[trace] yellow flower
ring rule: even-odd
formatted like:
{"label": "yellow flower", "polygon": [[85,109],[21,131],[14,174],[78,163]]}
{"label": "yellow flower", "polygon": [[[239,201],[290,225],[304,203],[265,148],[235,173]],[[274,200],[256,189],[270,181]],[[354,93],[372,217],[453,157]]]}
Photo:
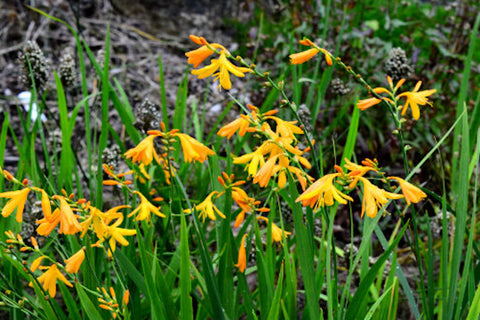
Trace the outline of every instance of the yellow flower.
{"label": "yellow flower", "polygon": [[64,261],[66,265],[65,270],[69,273],[78,273],[78,271],[85,257],[85,252],[83,248],[82,248],[68,259]]}
{"label": "yellow flower", "polygon": [[88,208],[90,213],[83,222],[80,223],[82,230],[80,237],[84,237],[84,236],[89,229],[92,224],[94,232],[98,235],[96,236],[100,238],[103,236],[104,230],[104,225],[105,225],[103,221],[104,215],[105,214],[95,207],[89,206]]}
{"label": "yellow flower", "polygon": [[164,214],[160,212],[159,208],[150,203],[143,194],[142,195],[139,191],[135,192],[141,199],[140,205],[128,215],[128,217],[132,216],[138,213],[135,219],[138,221],[145,220],[146,218],[147,222],[149,222],[151,218],[151,214],[152,212],[156,215],[160,217],[165,217],[165,215]]}
{"label": "yellow flower", "polygon": [[[246,72],[251,72],[251,69],[243,67],[238,67],[234,65],[227,59],[226,54],[226,50],[221,50],[220,54],[219,59],[212,59],[211,64],[207,66],[200,69],[192,70],[191,74],[197,75],[199,79],[203,79],[212,75],[215,77],[214,82],[219,78],[220,86],[227,90],[231,90],[231,83],[230,79],[229,72],[238,77],[244,77]],[[219,71],[215,73],[218,69]]]}
{"label": "yellow flower", "polygon": [[73,287],[73,286],[58,269],[57,265],[55,264],[54,264],[49,267],[41,267],[41,269],[47,269],[47,271],[37,278],[38,282],[42,284],[43,282],[43,288],[48,291],[48,292],[51,298],[55,297],[56,291],[56,285],[57,279],[63,282],[68,286]]}
{"label": "yellow flower", "polygon": [[297,202],[301,201],[303,206],[309,206],[315,210],[325,205],[330,206],[334,204],[334,199],[343,204],[347,204],[347,200],[350,201],[354,201],[351,197],[337,190],[332,181],[337,177],[341,175],[340,173],[333,173],[326,175],[315,182],[296,199],[296,203]]}
{"label": "yellow flower", "polygon": [[238,268],[241,273],[245,273],[244,272],[246,269],[246,259],[245,240],[247,234],[244,234],[242,238],[238,254],[238,262],[234,266]]}
{"label": "yellow flower", "polygon": [[47,257],[43,255],[35,259],[32,263],[30,267],[30,271],[33,272],[39,267],[43,259]]}
{"label": "yellow flower", "polygon": [[234,158],[233,163],[236,164],[241,164],[250,163],[246,166],[245,170],[248,171],[248,174],[250,177],[258,175],[257,174],[259,166],[261,167],[265,164],[265,160],[263,154],[262,147],[263,145],[253,152],[244,155],[239,157]]}
{"label": "yellow flower", "polygon": [[406,102],[402,109],[401,115],[403,116],[406,112],[409,105],[412,110],[413,119],[418,120],[420,116],[419,105],[432,104],[428,100],[428,96],[436,92],[436,89],[425,90],[423,91],[418,91],[420,87],[422,82],[418,81],[413,91],[409,92],[404,92],[398,95],[396,98],[404,97],[406,98]]}
{"label": "yellow flower", "polygon": [[196,140],[188,135],[187,134],[177,133],[176,136],[178,136],[180,140],[184,156],[186,162],[197,161],[202,162],[202,163],[206,160],[208,156],[216,154],[215,152],[201,143]]}
{"label": "yellow flower", "polygon": [[121,223],[123,219],[117,219],[114,224],[105,227],[104,237],[109,240],[109,246],[110,250],[108,251],[109,257],[111,254],[111,252],[114,252],[116,248],[116,242],[123,246],[128,246],[129,242],[123,236],[136,235],[136,229],[127,229],[118,227]]}
{"label": "yellow flower", "polygon": [[159,164],[158,155],[154,147],[154,139],[157,135],[149,135],[140,142],[137,146],[126,151],[124,155],[125,155],[127,159],[131,158],[133,162],[137,162],[146,165],[150,164],[154,158]]}
{"label": "yellow flower", "polygon": [[[271,226],[271,228],[272,240],[276,242],[281,242],[284,236],[286,239],[291,233],[292,232],[285,231],[280,228],[275,224],[272,221]],[[269,219],[265,217],[261,216],[259,216],[258,215],[257,220],[262,220],[266,222],[268,224]]]}
{"label": "yellow flower", "polygon": [[366,211],[367,216],[373,218],[377,215],[379,209],[388,202],[388,199],[399,199],[404,197],[398,194],[391,193],[379,188],[371,183],[367,178],[359,177],[360,181],[362,181],[363,187],[363,194],[362,207],[361,218]]}
{"label": "yellow flower", "polygon": [[7,217],[17,208],[16,217],[16,221],[20,223],[22,222],[23,213],[25,204],[27,200],[28,195],[31,189],[27,187],[23,189],[15,191],[6,192],[0,193],[0,198],[11,198],[4,207],[1,212],[2,216]]}
{"label": "yellow flower", "polygon": [[296,140],[295,134],[303,134],[304,132],[300,127],[296,126],[297,121],[284,121],[284,120],[274,116],[269,116],[265,118],[274,120],[276,123],[276,134],[281,137],[286,138],[290,138]]}
{"label": "yellow flower", "polygon": [[[220,210],[213,204],[212,197],[220,193],[216,192],[218,191],[213,191],[208,195],[204,201],[199,204],[195,206],[194,210],[198,212],[199,216],[202,220],[204,222],[206,217],[210,218],[211,220],[215,221],[216,219],[215,213],[216,213],[221,217],[224,219],[226,218],[224,214],[220,212]],[[185,209],[184,212],[189,213],[193,212],[189,209]]]}
{"label": "yellow flower", "polygon": [[408,182],[398,177],[393,176],[388,178],[389,179],[393,179],[397,180],[407,203],[407,205],[410,205],[413,201],[413,203],[417,203],[427,197],[427,196],[422,190]]}

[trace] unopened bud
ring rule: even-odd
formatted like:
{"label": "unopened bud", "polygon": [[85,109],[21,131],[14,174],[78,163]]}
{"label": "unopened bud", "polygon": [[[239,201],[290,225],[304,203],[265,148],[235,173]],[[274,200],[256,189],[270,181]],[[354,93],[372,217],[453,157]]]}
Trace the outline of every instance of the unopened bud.
{"label": "unopened bud", "polygon": [[271,87],[272,86],[270,82],[266,81],[261,84],[265,87]]}
{"label": "unopened bud", "polygon": [[397,135],[399,134],[399,130],[396,129],[392,131],[392,134]]}
{"label": "unopened bud", "polygon": [[279,90],[283,90],[285,85],[285,82],[282,80],[278,82],[278,86]]}
{"label": "unopened bud", "polygon": [[412,149],[413,148],[409,145],[405,145],[404,149],[406,150],[404,151],[408,151]]}

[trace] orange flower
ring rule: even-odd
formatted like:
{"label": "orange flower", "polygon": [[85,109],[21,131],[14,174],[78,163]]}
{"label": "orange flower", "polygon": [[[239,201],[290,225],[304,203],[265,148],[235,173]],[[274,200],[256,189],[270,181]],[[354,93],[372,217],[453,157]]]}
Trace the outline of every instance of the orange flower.
{"label": "orange flower", "polygon": [[436,89],[425,90],[423,91],[418,91],[420,87],[422,82],[418,81],[413,91],[409,92],[404,92],[398,95],[396,98],[404,97],[406,98],[406,102],[402,109],[401,115],[403,116],[406,112],[409,105],[412,110],[413,119],[418,120],[420,116],[419,105],[432,104],[428,100],[428,96],[436,92]]}
{"label": "orange flower", "polygon": [[127,159],[131,158],[133,162],[137,162],[146,165],[150,164],[154,158],[159,164],[158,155],[154,147],[154,139],[157,135],[149,135],[140,142],[137,146],[126,151],[124,155],[125,155]]}
{"label": "orange flower", "polygon": [[363,194],[362,207],[361,218],[366,211],[367,216],[373,218],[377,216],[378,210],[390,200],[387,199],[399,199],[404,197],[398,194],[391,193],[379,188],[371,183],[367,178],[359,177],[360,181],[362,181],[363,187]]}
{"label": "orange flower", "polygon": [[[275,224],[272,221],[271,226],[271,228],[272,240],[276,242],[281,242],[284,237],[286,238],[287,237],[291,234],[291,232],[285,231],[280,228]],[[266,222],[268,224],[269,219],[265,217],[261,216],[259,216],[258,215],[257,220],[262,220]]]}
{"label": "orange flower", "polygon": [[11,198],[4,207],[1,212],[2,216],[7,217],[17,208],[16,217],[16,221],[20,223],[22,222],[23,213],[25,204],[27,200],[28,195],[31,189],[27,187],[23,189],[15,191],[6,192],[0,193],[0,198]]}
{"label": "orange flower", "polygon": [[43,259],[47,257],[43,255],[35,259],[32,263],[30,267],[31,272],[34,272],[40,265]]}
{"label": "orange flower", "polygon": [[274,170],[275,168],[275,164],[278,158],[278,156],[271,156],[267,161],[260,169],[253,179],[253,183],[258,183],[261,188],[262,186],[262,188],[267,186],[273,174],[275,174]]}
{"label": "orange flower", "polygon": [[398,177],[393,176],[388,178],[389,180],[393,179],[397,180],[407,203],[407,205],[410,205],[413,201],[413,203],[417,203],[427,197],[427,196],[422,190],[410,183]]}
{"label": "orange flower", "polygon": [[201,47],[195,50],[190,51],[184,54],[188,57],[188,60],[187,60],[189,64],[193,64],[193,67],[196,68],[207,58],[212,54],[215,52],[213,51],[206,46],[201,46]]}
{"label": "orange flower", "polygon": [[238,262],[234,266],[238,268],[241,273],[244,273],[246,269],[246,259],[245,240],[247,234],[244,234],[242,238],[238,254]]}
{"label": "orange flower", "polygon": [[188,63],[193,64],[193,67],[196,68],[208,57],[216,51],[211,50],[219,48],[226,50],[222,45],[215,43],[210,44],[202,37],[198,37],[190,34],[190,39],[195,43],[202,46],[195,50],[190,51],[184,54],[188,57]]}
{"label": "orange flower", "polygon": [[315,56],[318,52],[322,52],[325,56],[325,59],[328,65],[331,66],[333,62],[329,52],[326,50],[315,45],[312,41],[308,39],[300,40],[300,44],[307,46],[314,47],[312,48],[307,50],[299,53],[289,55],[291,64],[301,64],[309,60]]}
{"label": "orange flower", "polygon": [[238,228],[244,220],[245,216],[245,212],[243,209],[237,216],[234,224],[234,228]]}
{"label": "orange flower", "polygon": [[59,233],[68,234],[74,234],[81,231],[82,227],[78,221],[78,216],[74,214],[70,206],[67,202],[65,198],[61,196],[55,195],[53,198],[60,201],[60,207],[55,210],[51,215],[40,220],[36,221],[39,226],[36,231],[41,235],[45,236],[49,235],[58,224],[60,224]]}
{"label": "orange flower", "polygon": [[[200,69],[192,70],[192,75],[197,75],[199,79],[202,79],[213,75],[215,81],[219,79],[220,86],[227,90],[231,90],[231,83],[230,79],[229,72],[238,77],[244,77],[246,72],[252,72],[252,70],[248,68],[242,67],[238,67],[234,65],[227,59],[226,54],[226,50],[221,50],[220,54],[219,59],[212,59],[211,64],[207,66]],[[220,70],[217,72],[215,71]]]}
{"label": "orange flower", "polygon": [[55,263],[49,267],[39,267],[47,271],[37,278],[39,283],[43,283],[43,288],[48,291],[51,298],[55,297],[56,291],[56,285],[57,279],[63,282],[68,286],[73,287],[73,286],[58,269],[57,265]]}
{"label": "orange flower", "polygon": [[130,293],[128,289],[126,290],[125,291],[123,297],[123,306],[125,307],[129,302]]}
{"label": "orange flower", "polygon": [[78,273],[78,271],[85,257],[85,252],[83,248],[82,248],[68,259],[64,261],[66,265],[65,270],[69,273]]}
{"label": "orange flower", "polygon": [[51,216],[51,206],[49,197],[45,190],[41,189],[42,198],[41,199],[41,205],[44,216],[46,218]]}
{"label": "orange flower", "polygon": [[228,137],[226,138],[229,139],[238,131],[240,136],[243,137],[248,131],[252,131],[256,130],[253,128],[249,128],[250,123],[248,120],[241,116],[241,117],[229,123],[221,128],[217,133],[217,135],[224,137]]}
{"label": "orange flower", "polygon": [[368,158],[363,161],[362,162],[363,166],[352,162],[345,158],[345,163],[347,163],[343,166],[350,171],[349,176],[353,178],[353,180],[350,184],[348,188],[353,189],[357,183],[360,177],[364,176],[367,172],[372,171],[374,171],[378,173],[378,170],[376,166],[376,162],[373,161],[369,159]]}
{"label": "orange flower", "polygon": [[139,206],[128,215],[128,217],[135,215],[137,212],[136,220],[138,221],[145,220],[146,218],[147,222],[149,222],[151,218],[151,214],[152,212],[156,215],[160,217],[165,217],[165,215],[164,214],[160,212],[159,208],[150,203],[140,192],[136,191],[135,193],[141,198],[141,201]]}
{"label": "orange flower", "polygon": [[233,199],[242,210],[246,212],[250,212],[255,204],[256,203],[254,198],[248,197],[248,196],[245,191],[241,189],[238,187],[232,187],[232,197]]}
{"label": "orange flower", "polygon": [[357,106],[359,109],[363,111],[375,105],[379,104],[382,100],[373,97],[371,98],[360,100],[358,101]]}
{"label": "orange flower", "polygon": [[312,48],[305,51],[289,55],[290,60],[291,64],[302,64],[312,58],[320,52],[319,50],[315,48]]}
{"label": "orange flower", "polygon": [[[204,201],[199,204],[195,206],[194,210],[198,212],[199,216],[199,218],[202,218],[204,223],[206,217],[210,218],[211,220],[215,221],[216,219],[215,213],[217,214],[224,219],[226,218],[224,214],[220,212],[220,210],[213,204],[212,197],[215,195],[220,194],[216,191],[213,191],[208,195]],[[193,212],[189,209],[185,209],[184,212],[189,213]]]}
{"label": "orange flower", "polygon": [[347,204],[347,200],[350,201],[354,201],[351,197],[337,190],[333,183],[335,178],[341,175],[340,173],[333,173],[326,175],[315,182],[296,199],[296,203],[297,202],[301,201],[303,206],[309,206],[315,210],[325,205],[329,206],[333,205],[335,200],[343,204]]}
{"label": "orange flower", "polygon": [[207,158],[208,156],[216,154],[215,152],[198,141],[186,134],[178,133],[176,135],[180,140],[184,156],[186,162],[198,161],[203,163]]}

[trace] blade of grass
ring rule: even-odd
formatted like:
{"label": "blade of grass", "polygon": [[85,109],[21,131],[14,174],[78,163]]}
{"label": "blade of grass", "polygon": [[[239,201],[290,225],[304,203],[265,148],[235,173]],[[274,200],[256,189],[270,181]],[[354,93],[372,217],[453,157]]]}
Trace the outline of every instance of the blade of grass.
{"label": "blade of grass", "polygon": [[95,306],[90,299],[81,285],[81,284],[77,283],[75,286],[80,300],[80,302],[84,311],[84,315],[85,315],[91,320],[102,320],[103,318],[100,314]]}
{"label": "blade of grass", "polygon": [[406,230],[408,225],[406,224],[400,231],[398,235],[388,248],[377,261],[370,269],[366,275],[362,280],[359,285],[359,286],[351,300],[346,312],[346,320],[352,320],[356,319],[360,316],[358,313],[363,302],[363,301],[367,301],[367,297],[369,289],[376,277],[379,269],[385,262],[389,257],[391,253],[397,246]]}
{"label": "blade of grass", "polygon": [[[343,153],[341,160],[341,167],[345,162],[345,158],[349,160],[351,159],[355,145],[358,130],[359,120],[359,114],[360,114],[359,110],[356,106],[355,102],[353,113],[351,118],[350,123],[348,134]],[[357,102],[358,100],[356,97],[355,101]]]}
{"label": "blade of grass", "polygon": [[[470,85],[469,83],[470,79],[470,75],[472,68],[472,62],[475,51],[477,40],[477,35],[480,23],[480,13],[478,13],[473,27],[471,31],[468,51],[466,59],[464,63],[464,69],[462,75],[459,95],[457,101],[458,101],[456,109],[456,119],[459,119],[466,103],[467,96]],[[455,183],[462,181],[457,178],[458,163],[458,159],[456,155],[459,153],[459,142],[457,138],[461,133],[460,128],[456,128],[454,134],[452,153],[452,175],[451,173],[453,189],[455,189]],[[468,134],[470,135],[470,131]]]}
{"label": "blade of grass", "polygon": [[55,78],[57,90],[57,99],[59,110],[60,123],[60,127],[62,132],[62,146],[60,160],[60,174],[58,177],[58,189],[65,188],[68,193],[72,192],[72,169],[73,171],[72,163],[74,163],[72,151],[71,146],[71,137],[69,134],[70,129],[70,125],[68,115],[68,111],[66,103],[66,99],[61,80],[57,73],[55,71]]}
{"label": "blade of grass", "polygon": [[217,285],[215,281],[215,276],[212,264],[205,241],[205,236],[200,226],[197,214],[192,208],[189,198],[181,181],[178,175],[173,175],[188,206],[193,212],[194,229],[198,237],[198,243],[202,264],[204,268],[204,274],[208,291],[204,293],[208,295],[208,300],[211,305],[214,319],[218,319],[220,320],[227,319],[221,301]]}
{"label": "blade of grass", "polygon": [[159,72],[160,86],[161,96],[161,100],[162,106],[161,104],[163,122],[165,123],[166,129],[167,130],[169,130],[169,124],[167,120],[168,118],[169,120],[168,111],[168,107],[167,102],[165,85],[164,78],[163,66],[162,59],[160,51],[159,54],[158,58]]}
{"label": "blade of grass", "polygon": [[181,293],[180,298],[180,319],[184,320],[188,320],[193,319],[192,299],[190,296],[191,287],[190,268],[190,255],[188,245],[188,234],[185,217],[185,213],[182,212],[181,216],[180,239],[181,254],[180,275],[180,289]]}
{"label": "blade of grass", "polygon": [[[470,184],[468,177],[470,151],[468,119],[465,112],[462,131],[462,144],[459,167],[459,175],[460,179],[465,179],[465,181],[458,184],[459,190],[456,211],[456,217],[455,222],[462,223],[464,222],[466,228],[466,221],[468,213],[468,192]],[[470,276],[470,272],[473,253],[472,247],[475,234],[475,225],[476,203],[477,202],[473,201],[473,207],[472,216],[470,220],[470,228],[466,251],[461,253],[459,257],[464,256],[465,260],[463,264],[463,274],[458,284],[459,288],[458,297],[458,302],[456,305],[454,319],[460,319],[460,314],[463,310],[463,298],[465,295],[467,287],[467,283],[475,284]],[[465,229],[461,229],[462,233],[462,246],[460,250],[463,248]],[[476,191],[473,196],[476,198]],[[460,229],[461,224],[457,225]],[[466,106],[464,106],[464,110],[466,110]],[[461,218],[459,222],[459,214]],[[455,241],[454,243],[454,251],[455,249]]]}
{"label": "blade of grass", "polygon": [[80,311],[78,307],[76,302],[67,288],[66,285],[61,282],[59,282],[59,287],[61,291],[62,295],[64,301],[68,311],[69,316],[68,314],[69,319],[76,320],[81,320],[80,313]]}
{"label": "blade of grass", "polygon": [[457,183],[453,192],[458,198],[455,208],[456,209],[455,224],[455,229],[452,247],[452,251],[449,266],[449,271],[447,307],[446,319],[452,319],[455,308],[455,302],[458,297],[457,286],[458,288],[458,278],[462,261],[465,229],[468,211],[468,191],[469,187],[468,174],[468,170],[470,154],[469,139],[468,116],[467,118],[466,106],[464,106],[464,110],[462,113],[462,124],[461,128],[462,138],[462,143],[460,153],[460,157],[458,177],[456,177]]}
{"label": "blade of grass", "polygon": [[[307,229],[302,221],[303,213],[299,203],[294,202],[289,204],[291,209],[292,209],[294,218],[295,236],[297,242],[296,247],[296,251],[304,282],[308,314],[310,315],[310,319],[323,319],[320,314],[320,310],[318,302],[318,293],[315,286],[314,267],[314,263],[313,259],[314,255],[311,239],[309,239]],[[292,177],[288,173],[288,183],[290,194],[285,199],[288,203],[288,199],[294,199],[298,198],[298,192]]]}
{"label": "blade of grass", "polygon": [[283,289],[284,268],[284,264],[282,263],[279,274],[278,279],[277,285],[268,316],[267,320],[275,320],[279,318],[279,314],[280,310],[282,293]]}
{"label": "blade of grass", "polygon": [[111,88],[109,81],[109,72],[110,50],[110,27],[108,24],[107,28],[105,44],[105,55],[103,73],[101,78],[102,82],[101,97],[101,123],[102,123],[97,153],[97,177],[96,175],[97,182],[96,191],[95,206],[102,208],[103,204],[103,182],[102,155],[103,150],[107,147],[108,136],[109,110],[109,97]]}

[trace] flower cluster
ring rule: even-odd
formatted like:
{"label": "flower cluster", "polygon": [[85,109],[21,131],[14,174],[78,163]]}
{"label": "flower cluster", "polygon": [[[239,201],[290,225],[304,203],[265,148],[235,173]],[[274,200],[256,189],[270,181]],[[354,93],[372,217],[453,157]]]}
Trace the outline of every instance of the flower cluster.
{"label": "flower cluster", "polygon": [[[351,197],[339,190],[340,187],[346,191],[350,191],[356,188],[359,182],[361,182],[363,194],[361,217],[366,213],[368,217],[374,218],[377,214],[379,210],[391,200],[405,198],[407,205],[421,201],[426,195],[421,189],[398,177],[384,177],[383,173],[380,169],[376,160],[365,159],[361,165],[351,162],[346,158],[344,167],[350,172],[345,173],[341,167],[335,166],[337,173],[328,174],[316,181],[296,199],[296,202],[301,202],[303,206],[309,206],[316,210],[324,206],[332,206],[336,201],[342,204],[346,204],[353,201]],[[382,177],[386,181],[395,180],[399,183],[402,195],[390,192],[378,187],[371,182],[365,175],[368,171],[373,171]]]}
{"label": "flower cluster", "polygon": [[[287,174],[292,174],[296,176],[303,189],[306,187],[307,181],[312,178],[304,172],[304,169],[310,169],[312,164],[302,155],[311,149],[300,150],[297,144],[298,140],[295,135],[305,133],[302,129],[296,125],[296,121],[285,121],[278,117],[274,116],[279,110],[272,110],[260,114],[258,108],[252,105],[248,105],[251,112],[248,116],[244,115],[223,127],[218,131],[218,135],[230,138],[234,133],[238,131],[240,136],[244,136],[248,132],[255,132],[263,135],[266,139],[257,149],[250,153],[235,158],[233,163],[238,164],[246,164],[245,169],[248,173],[249,177],[253,177],[253,183],[257,183],[262,188],[268,185],[272,177],[276,177],[279,188],[284,188],[287,181]],[[267,120],[275,122],[275,132],[271,127]]]}
{"label": "flower cluster", "polygon": [[402,117],[405,113],[410,105],[412,111],[412,115],[415,120],[419,120],[420,114],[419,105],[422,106],[427,104],[431,106],[432,104],[428,101],[428,97],[437,91],[434,89],[419,91],[422,82],[418,81],[413,90],[404,92],[396,95],[397,90],[402,86],[406,79],[400,79],[394,87],[392,79],[388,76],[387,79],[390,89],[378,87],[371,90],[378,95],[385,93],[389,97],[382,97],[382,99],[375,97],[361,100],[357,103],[357,107],[362,110],[365,110],[373,106],[378,104],[383,100],[391,103],[397,106],[397,100],[404,97],[406,100],[404,105],[399,107]]}
{"label": "flower cluster", "polygon": [[[251,68],[234,66],[230,61],[233,57],[225,47],[217,43],[208,43],[205,38],[192,35],[190,35],[190,39],[196,44],[201,46],[197,49],[184,54],[188,57],[188,63],[192,64],[195,69],[206,59],[213,54],[218,54],[218,59],[211,59],[210,65],[204,67],[199,69],[192,70],[192,74],[197,76],[201,79],[211,76],[213,76],[215,81],[219,80],[220,83],[218,88],[222,87],[227,90],[231,89],[230,73],[238,77],[244,77],[245,73],[252,72]],[[236,60],[241,60],[241,58],[236,58]]]}
{"label": "flower cluster", "polygon": [[118,315],[126,312],[126,307],[129,301],[130,297],[130,293],[129,289],[125,290],[121,301],[122,303],[122,307],[120,307],[119,301],[117,298],[114,288],[110,287],[108,291],[103,287],[97,289],[97,291],[100,296],[102,296],[97,299],[99,303],[99,307],[112,313],[112,319],[116,319]]}

